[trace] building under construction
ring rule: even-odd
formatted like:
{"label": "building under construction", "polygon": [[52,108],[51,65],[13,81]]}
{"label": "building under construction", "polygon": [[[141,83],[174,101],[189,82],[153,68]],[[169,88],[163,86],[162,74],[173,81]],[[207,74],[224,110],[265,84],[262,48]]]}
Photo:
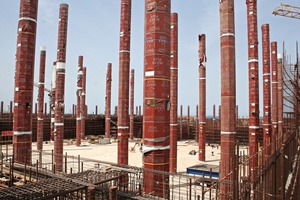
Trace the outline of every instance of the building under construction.
{"label": "building under construction", "polygon": [[[182,105],[178,113],[178,29],[181,16],[177,13],[171,13],[171,0],[145,0],[145,5],[144,42],[143,106],[134,107],[135,79],[138,75],[130,67],[131,18],[132,6],[131,0],[120,0],[120,11],[118,105],[111,115],[112,71],[112,64],[108,62],[106,80],[105,113],[99,114],[97,106],[94,113],[88,113],[86,103],[87,69],[84,65],[84,56],[80,55],[78,59],[77,80],[73,82],[77,87],[76,96],[77,104],[72,106],[72,113],[65,112],[65,81],[68,37],[69,5],[64,3],[60,5],[59,12],[56,59],[53,63],[51,90],[45,88],[45,63],[47,52],[45,46],[40,49],[39,79],[37,84],[33,81],[37,26],[38,0],[20,0],[16,55],[14,98],[6,110],[2,100],[0,110],[0,138],[1,156],[0,199],[96,199],[110,200],[125,199],[233,199],[288,199],[295,200],[300,199],[300,135],[299,131],[300,115],[300,77],[298,55],[298,43],[296,47],[296,59],[293,63],[285,53],[290,50],[278,51],[277,41],[270,41],[270,24],[264,24],[258,28],[257,0],[247,0],[248,60],[249,117],[245,118],[239,117],[236,101],[235,15],[234,0],[220,0],[219,5],[220,19],[221,103],[218,116],[214,105],[212,117],[207,117],[206,95],[210,86],[206,83],[207,71],[206,39],[207,33],[199,33],[198,40],[199,106],[195,105],[196,115],[191,117],[189,105],[185,116]],[[283,4],[275,10],[273,14],[299,19],[300,8]],[[38,87],[38,104],[33,103],[33,86]],[[50,105],[44,102],[44,93],[49,93]],[[259,97],[261,91],[263,101],[262,109],[260,112]],[[262,57],[262,71],[259,75],[259,57]],[[259,87],[259,77],[263,77],[261,81],[263,85],[262,92]],[[257,43],[260,30],[262,44]],[[263,55],[258,56],[260,48]]]}

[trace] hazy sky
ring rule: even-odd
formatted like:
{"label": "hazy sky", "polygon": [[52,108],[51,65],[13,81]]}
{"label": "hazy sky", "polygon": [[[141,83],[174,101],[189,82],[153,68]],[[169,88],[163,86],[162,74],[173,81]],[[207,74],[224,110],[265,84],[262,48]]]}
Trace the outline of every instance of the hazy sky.
{"label": "hazy sky", "polygon": [[[46,87],[50,89],[52,64],[56,59],[59,3],[69,3],[69,19],[67,49],[66,88],[65,98],[66,106],[65,112],[71,112],[72,104],[76,103],[77,63],[79,54],[84,56],[84,64],[87,68],[87,103],[90,113],[94,112],[97,104],[100,113],[104,113],[105,103],[105,82],[107,63],[111,62],[113,74],[112,80],[112,112],[117,104],[118,94],[119,42],[120,20],[120,0],[39,0],[38,24],[36,50],[35,73],[35,82],[38,82],[39,66],[39,52],[41,46],[46,46],[47,50],[46,73]],[[198,34],[206,33],[207,63],[207,115],[212,115],[212,104],[220,105],[220,47],[219,24],[219,0],[172,0],[172,12],[178,12],[179,30],[179,93],[178,104],[184,106],[184,114],[186,114],[187,105],[191,105],[191,114],[195,114],[195,108],[198,103]],[[13,100],[15,60],[18,18],[19,12],[19,0],[2,0],[0,15],[1,32],[0,43],[0,100],[5,102],[5,110],[9,101]],[[285,41],[287,53],[291,55],[292,61],[295,62],[295,42],[299,40],[300,20],[293,19],[272,15],[273,8],[280,6],[280,2],[300,7],[300,2],[296,0],[287,0],[283,2],[278,0],[258,0],[258,24],[260,48],[259,58],[261,64],[261,24],[270,23],[271,41],[278,41],[279,52],[282,52],[282,42]],[[248,116],[248,77],[246,0],[235,0],[236,56],[237,102],[239,106],[239,116]],[[143,93],[144,17],[144,0],[132,0],[131,47],[131,68],[135,68],[135,105],[142,105],[143,99]],[[260,63],[260,86],[262,82],[262,72]],[[34,102],[37,98],[37,88],[34,92]],[[44,101],[50,102],[47,94]],[[262,95],[260,91],[260,102],[262,102]]]}

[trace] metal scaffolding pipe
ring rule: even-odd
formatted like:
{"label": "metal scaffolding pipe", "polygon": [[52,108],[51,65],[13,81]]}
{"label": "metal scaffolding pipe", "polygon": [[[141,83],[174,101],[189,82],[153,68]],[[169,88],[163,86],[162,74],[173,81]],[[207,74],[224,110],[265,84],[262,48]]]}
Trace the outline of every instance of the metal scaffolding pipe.
{"label": "metal scaffolding pipe", "polygon": [[248,72],[249,94],[249,170],[251,189],[250,194],[254,199],[258,198],[256,196],[255,188],[254,184],[256,175],[257,175],[258,159],[257,152],[258,154],[258,145],[259,127],[260,129],[259,122],[259,79],[258,66],[259,68],[258,59],[258,41],[257,18],[257,0],[246,0],[247,7],[247,11],[248,33]]}
{"label": "metal scaffolding pipe", "polygon": [[[145,0],[145,29],[144,70],[144,113],[143,122],[143,162],[144,168],[163,171],[169,171],[170,151],[170,140],[169,136],[170,132],[170,52],[170,8],[171,4],[170,0]],[[159,197],[168,198],[169,196],[169,179],[168,175],[162,176],[149,171],[144,171],[144,192],[147,194],[154,194]]]}
{"label": "metal scaffolding pipe", "polygon": [[176,173],[177,171],[177,128],[178,124],[177,123],[178,119],[177,121],[178,112],[177,114],[178,100],[178,14],[176,13],[171,13],[171,32],[170,39],[171,37],[170,52],[170,106],[170,160],[170,172],[172,173]]}
{"label": "metal scaffolding pipe", "polygon": [[106,89],[105,106],[105,136],[106,138],[110,138],[110,120],[111,114],[111,90],[112,72],[112,64],[110,63],[109,62],[107,66],[106,81]]}
{"label": "metal scaffolding pipe", "polygon": [[199,45],[198,49],[199,67],[199,103],[200,109],[199,114],[200,112],[199,119],[199,155],[198,157],[199,161],[205,161],[205,147],[206,139],[205,141],[206,133],[206,59],[207,61],[206,54],[206,38],[205,34],[202,34],[198,36]]}
{"label": "metal scaffolding pipe", "polygon": [[55,111],[54,134],[54,160],[56,167],[56,171],[63,171],[63,150],[64,128],[64,111],[65,107],[64,103],[65,83],[66,56],[67,38],[68,16],[68,4],[60,4],[59,15],[58,39],[57,53],[56,72],[56,80],[55,103]]}
{"label": "metal scaffolding pipe", "polygon": [[271,129],[272,128],[271,123],[271,89],[270,62],[270,41],[269,24],[264,24],[261,26],[262,32],[262,37],[263,67],[263,135],[264,157],[264,163],[266,164],[267,160],[268,160],[271,153],[270,143]]}
{"label": "metal scaffolding pipe", "polygon": [[130,84],[130,125],[129,136],[131,140],[133,140],[134,126],[134,69],[131,69]]}
{"label": "metal scaffolding pipe", "polygon": [[44,111],[44,94],[45,76],[45,72],[46,54],[46,49],[45,47],[41,47],[40,54],[40,69],[39,74],[38,93],[38,106],[37,125],[37,150],[42,150],[43,148],[43,129]]}
{"label": "metal scaffolding pipe", "polygon": [[83,67],[83,72],[82,83],[82,87],[81,104],[80,108],[81,110],[81,117],[80,115],[81,121],[81,136],[80,134],[81,139],[84,139],[85,135],[85,120],[87,113],[86,96],[86,78],[87,68],[85,67]]}
{"label": "metal scaffolding pipe", "polygon": [[20,163],[31,164],[32,140],[32,112],[34,76],[35,47],[36,43],[37,16],[38,10],[38,0],[20,0],[20,9],[18,25],[17,47],[16,52],[16,63],[15,78],[14,99],[13,132],[14,130],[13,144],[14,161]]}
{"label": "metal scaffolding pipe", "polygon": [[80,146],[81,144],[81,104],[83,85],[82,87],[83,81],[82,83],[83,75],[83,56],[79,56],[78,59],[78,64],[77,81],[77,97],[76,114],[76,146]]}
{"label": "metal scaffolding pipe", "polygon": [[119,76],[118,99],[118,142],[118,164],[128,164],[128,148],[129,126],[129,82],[130,60],[130,44],[131,12],[131,0],[121,0],[121,12],[120,41],[119,64]]}
{"label": "metal scaffolding pipe", "polygon": [[235,173],[231,173],[234,169],[233,165],[231,162],[235,160],[236,127],[235,106],[236,108],[236,88],[235,55],[235,37],[234,14],[234,0],[221,0],[220,3],[220,26],[221,48],[221,113],[221,149],[220,178],[221,182],[220,187],[220,193],[219,195],[221,200],[236,199],[238,194],[235,194],[235,188],[233,183],[235,179],[236,181]]}

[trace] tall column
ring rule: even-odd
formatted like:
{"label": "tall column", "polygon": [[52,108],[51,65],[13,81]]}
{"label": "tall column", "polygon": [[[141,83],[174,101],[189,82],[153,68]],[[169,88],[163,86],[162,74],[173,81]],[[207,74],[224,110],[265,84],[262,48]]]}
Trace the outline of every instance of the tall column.
{"label": "tall column", "polygon": [[14,158],[15,162],[26,164],[31,164],[32,140],[32,114],[33,92],[34,67],[35,55],[36,35],[38,4],[38,0],[20,0],[20,9],[18,25],[18,31],[16,55],[15,83],[14,94],[14,104],[13,127],[14,134],[13,139],[13,144]]}
{"label": "tall column", "polygon": [[182,140],[183,134],[183,105],[180,105],[180,118],[179,116],[180,120],[180,140]]}
{"label": "tall column", "polygon": [[134,69],[131,69],[130,84],[130,126],[129,135],[131,140],[133,140],[134,124]]}
{"label": "tall column", "polygon": [[56,61],[54,61],[52,67],[52,78],[51,85],[50,102],[50,114],[51,118],[50,133],[50,140],[53,141],[54,141],[54,130],[55,114],[55,101],[56,85]]}
{"label": "tall column", "polygon": [[277,60],[277,64],[278,70],[277,68],[278,82],[278,145],[278,149],[282,147],[281,146],[283,142],[283,64],[282,55],[280,54],[278,54]]}
{"label": "tall column", "polygon": [[199,56],[199,104],[200,108],[199,123],[199,158],[198,156],[199,161],[205,161],[205,157],[206,129],[206,58],[206,39],[205,34],[200,34],[198,40],[199,38],[198,58]]}
{"label": "tall column", "polygon": [[264,24],[261,26],[262,32],[262,37],[263,67],[263,132],[264,160],[265,164],[271,154],[270,142],[271,130],[272,126],[271,125],[271,86],[270,65],[270,41],[269,24]]}
{"label": "tall column", "polygon": [[188,104],[187,111],[187,124],[186,122],[187,130],[187,136],[189,139],[190,133],[190,107]]}
{"label": "tall column", "polygon": [[172,13],[171,16],[171,36],[170,34],[171,39],[170,54],[171,52],[170,59],[170,79],[171,77],[170,86],[170,172],[175,173],[177,170],[177,125],[178,127],[177,121],[178,111],[177,113],[178,101],[178,14],[176,13]]}
{"label": "tall column", "polygon": [[[170,132],[170,74],[170,8],[171,4],[170,0],[145,0],[145,37],[144,60],[144,107],[143,128],[144,141],[143,150],[143,164],[145,169],[165,171],[169,171],[169,166],[170,140],[169,136]],[[167,175],[163,176],[149,171],[144,171],[144,192],[147,194],[151,193],[164,198],[169,198],[169,179]]]}
{"label": "tall column", "polygon": [[63,150],[64,128],[64,103],[65,81],[66,55],[67,39],[68,14],[68,4],[60,4],[59,15],[58,39],[57,53],[56,71],[56,81],[55,104],[55,111],[54,134],[54,162],[56,166],[56,171],[62,171],[63,167]]}
{"label": "tall column", "polygon": [[85,135],[85,120],[87,113],[86,96],[86,78],[87,68],[85,67],[83,67],[83,71],[82,84],[82,88],[81,103],[81,107],[80,105],[81,109],[81,136],[80,134],[81,139],[84,139]]}
{"label": "tall column", "polygon": [[234,14],[234,0],[221,0],[220,3],[220,25],[221,47],[221,116],[221,150],[220,179],[224,179],[223,180],[220,185],[220,200],[236,199],[237,197],[235,193],[234,181],[236,177],[235,178],[235,173],[229,174],[234,168],[235,153],[236,131],[236,120],[235,116],[236,98],[236,88],[235,55],[235,37]]}
{"label": "tall column", "polygon": [[139,116],[142,116],[142,113],[141,106],[139,106]]}
{"label": "tall column", "polygon": [[112,74],[111,76],[112,70],[112,64],[110,63],[108,63],[106,77],[106,89],[105,106],[105,136],[106,138],[110,138],[110,123],[111,109],[111,88]]}
{"label": "tall column", "polygon": [[82,87],[83,71],[83,56],[79,56],[78,59],[78,64],[77,81],[77,97],[76,114],[76,146],[80,146],[81,144],[81,103],[82,93],[83,85]]}
{"label": "tall column", "polygon": [[196,110],[195,125],[195,133],[196,131],[195,136],[195,141],[198,142],[199,140],[199,107],[200,106],[196,105]]}
{"label": "tall column", "polygon": [[37,126],[37,148],[38,150],[42,150],[43,148],[43,129],[44,111],[44,93],[45,75],[45,71],[46,53],[46,48],[44,47],[42,47],[40,53],[40,69],[39,76],[38,95],[38,107]]}
{"label": "tall column", "polygon": [[[271,52],[272,72],[272,102],[272,106],[271,111],[272,115],[271,119],[272,123],[271,146],[271,155],[275,156],[277,144],[278,124],[278,79],[277,72],[278,74],[277,59],[277,42],[271,42]],[[272,183],[271,194],[276,194],[277,185],[276,178],[276,163],[272,165]]]}
{"label": "tall column", "polygon": [[95,105],[95,116],[98,116],[98,107],[99,106]]}
{"label": "tall column", "polygon": [[119,64],[119,70],[118,105],[118,160],[117,158],[118,164],[128,164],[128,148],[129,126],[129,82],[130,60],[130,39],[131,17],[131,0],[121,0],[121,18],[120,37],[120,41]]}
{"label": "tall column", "polygon": [[248,33],[248,71],[249,93],[249,169],[251,189],[251,194],[252,198],[256,198],[255,187],[254,183],[256,175],[257,175],[258,159],[257,155],[258,149],[259,124],[259,79],[258,66],[259,68],[258,61],[258,42],[257,19],[257,0],[246,0],[247,7],[247,11]]}
{"label": "tall column", "polygon": [[1,112],[0,110],[1,114],[1,118],[3,118],[3,113],[4,103],[5,102],[1,101]]}
{"label": "tall column", "polygon": [[48,106],[46,102],[44,104],[44,116],[47,116],[48,115],[47,110],[47,108]]}

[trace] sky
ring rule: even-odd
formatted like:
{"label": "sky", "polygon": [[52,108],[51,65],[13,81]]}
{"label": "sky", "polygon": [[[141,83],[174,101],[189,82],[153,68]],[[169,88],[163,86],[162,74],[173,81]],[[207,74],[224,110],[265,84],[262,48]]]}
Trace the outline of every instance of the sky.
{"label": "sky", "polygon": [[[56,60],[58,27],[58,14],[60,2],[69,4],[69,16],[66,65],[65,102],[65,113],[71,113],[72,104],[76,104],[77,71],[78,55],[84,56],[84,64],[87,68],[87,92],[86,101],[89,113],[95,112],[95,105],[98,105],[98,113],[104,113],[105,105],[105,84],[107,64],[112,62],[112,112],[118,103],[119,40],[120,24],[120,0],[39,0],[34,80],[38,83],[39,67],[39,55],[41,46],[46,46],[47,51],[45,87],[51,88],[52,63]],[[220,71],[220,49],[219,0],[172,0],[171,10],[178,13],[179,39],[178,48],[178,105],[183,105],[183,114],[187,115],[187,105],[191,106],[191,115],[195,115],[196,106],[199,102],[198,87],[198,34],[206,34],[206,48],[207,60],[206,71],[207,81],[206,85],[207,91],[207,105],[206,109],[207,115],[212,115],[213,105],[219,106],[221,102],[220,86],[221,82]],[[5,102],[5,111],[8,107],[9,101],[13,100],[15,61],[19,8],[20,0],[1,0],[0,22],[1,26],[0,39],[0,100]],[[300,2],[296,0],[258,0],[258,30],[260,70],[260,109],[262,105],[261,24],[270,23],[270,35],[271,41],[278,41],[278,52],[282,52],[282,44],[285,40],[285,48],[293,63],[295,59],[295,42],[299,40],[300,20],[272,15],[272,11],[282,3],[288,4],[300,7]],[[236,0],[235,5],[236,52],[236,102],[239,107],[239,116],[248,116],[248,53],[246,0]],[[144,11],[145,0],[132,0],[131,43],[131,68],[135,69],[135,106],[142,105],[143,101]],[[34,91],[34,103],[37,99],[37,87]],[[45,93],[45,101],[49,103],[49,97]]]}

